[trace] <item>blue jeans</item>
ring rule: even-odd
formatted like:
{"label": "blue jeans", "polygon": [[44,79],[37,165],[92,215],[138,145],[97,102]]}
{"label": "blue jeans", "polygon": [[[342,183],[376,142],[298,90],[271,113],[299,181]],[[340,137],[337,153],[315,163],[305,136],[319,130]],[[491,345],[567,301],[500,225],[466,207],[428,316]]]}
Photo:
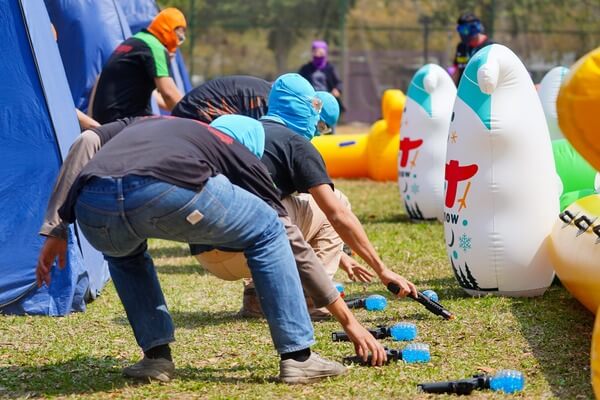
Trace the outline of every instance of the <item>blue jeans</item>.
{"label": "blue jeans", "polygon": [[224,247],[244,252],[269,326],[275,347],[280,354],[310,347],[314,342],[313,330],[305,303],[298,273],[288,239],[275,211],[259,198],[234,185],[223,174],[210,178],[201,191],[196,192],[150,177],[130,175],[122,178],[93,178],[81,189],[75,209],[77,219],[84,235],[95,248],[103,253],[108,262],[111,275],[139,345],[144,350],[174,341],[174,326],[163,295],[152,260],[147,251],[147,238],[155,238]]}

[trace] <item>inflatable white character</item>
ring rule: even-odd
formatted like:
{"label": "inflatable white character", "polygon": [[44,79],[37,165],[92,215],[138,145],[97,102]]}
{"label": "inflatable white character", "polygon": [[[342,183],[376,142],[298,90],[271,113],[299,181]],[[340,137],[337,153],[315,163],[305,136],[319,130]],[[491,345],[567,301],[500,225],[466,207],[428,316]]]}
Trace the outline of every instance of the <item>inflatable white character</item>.
{"label": "inflatable white character", "polygon": [[405,109],[402,120],[398,159],[398,185],[408,214],[411,219],[442,219],[443,213],[444,179],[444,170],[448,130],[456,93],[456,87],[447,72],[436,64],[427,64],[416,72],[409,86]]}
{"label": "inflatable white character", "polygon": [[522,63],[512,51],[502,45],[494,44],[479,50],[468,64],[459,85],[449,134],[445,172],[444,224],[447,250],[456,278],[461,286],[472,296],[490,293],[512,296],[533,296],[542,294],[551,283],[554,273],[549,261],[547,240],[559,210],[556,176],[550,139],[541,104],[529,75]]}

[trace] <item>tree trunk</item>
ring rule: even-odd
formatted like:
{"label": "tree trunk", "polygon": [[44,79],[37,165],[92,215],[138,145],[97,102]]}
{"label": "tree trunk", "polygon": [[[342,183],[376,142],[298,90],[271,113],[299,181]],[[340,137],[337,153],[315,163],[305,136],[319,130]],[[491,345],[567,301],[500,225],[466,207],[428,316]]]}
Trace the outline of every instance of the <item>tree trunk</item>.
{"label": "tree trunk", "polygon": [[290,51],[295,41],[292,34],[289,30],[279,28],[271,31],[269,35],[269,49],[273,52],[275,59],[277,73],[278,75],[289,72],[287,64]]}

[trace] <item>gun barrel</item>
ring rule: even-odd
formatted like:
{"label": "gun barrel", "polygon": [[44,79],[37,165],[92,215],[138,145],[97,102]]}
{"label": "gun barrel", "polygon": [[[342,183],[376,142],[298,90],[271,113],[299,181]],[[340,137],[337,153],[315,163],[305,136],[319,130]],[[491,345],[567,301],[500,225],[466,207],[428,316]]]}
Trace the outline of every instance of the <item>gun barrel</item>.
{"label": "gun barrel", "polygon": [[[385,327],[380,327],[368,330],[371,334],[373,336],[377,339],[382,339],[390,337],[390,332],[389,328]],[[351,341],[346,333],[342,331],[337,332],[332,332],[332,341],[336,342],[347,341]]]}
{"label": "gun barrel", "polygon": [[452,381],[423,383],[416,385],[423,391],[429,393],[450,393],[462,395],[468,395],[474,390],[490,389],[490,377],[484,374],[478,374],[470,378]]}
{"label": "gun barrel", "polygon": [[359,298],[357,299],[345,300],[346,304],[350,309],[363,308],[365,307],[365,299]]}
{"label": "gun barrel", "polygon": [[[425,306],[428,310],[436,315],[441,316],[447,320],[453,319],[456,317],[451,312],[446,309],[439,303],[430,299],[422,293],[418,291],[418,296],[416,297],[409,295],[409,297]],[[392,282],[387,285],[389,291],[395,294],[399,294],[400,288],[394,283]]]}
{"label": "gun barrel", "polygon": [[348,336],[345,332],[332,332],[332,341],[335,342],[340,342],[345,341],[343,342],[350,341],[350,340]]}

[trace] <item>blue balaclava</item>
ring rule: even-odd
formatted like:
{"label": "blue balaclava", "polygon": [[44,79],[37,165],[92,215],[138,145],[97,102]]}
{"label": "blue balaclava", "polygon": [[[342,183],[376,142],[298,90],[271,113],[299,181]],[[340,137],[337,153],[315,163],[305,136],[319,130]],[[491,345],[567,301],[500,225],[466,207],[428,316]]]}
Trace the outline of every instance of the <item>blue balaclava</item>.
{"label": "blue balaclava", "polygon": [[457,25],[456,29],[460,36],[462,42],[468,45],[471,40],[480,33],[483,33],[484,30],[481,21],[474,14],[470,13],[466,13],[461,15],[457,21]]}
{"label": "blue balaclava", "polygon": [[317,91],[315,96],[322,101],[322,109],[320,115],[320,119],[328,125],[328,126],[333,128],[337,123],[340,113],[340,109],[339,104],[337,100],[331,93],[323,91]]}
{"label": "blue balaclava", "polygon": [[260,159],[263,155],[265,142],[265,133],[262,124],[256,120],[252,118],[240,115],[223,115],[211,122],[210,126],[226,134],[242,144],[255,155]]}
{"label": "blue balaclava", "polygon": [[314,89],[308,81],[298,74],[294,73],[289,73],[281,76],[273,83],[268,100],[268,114],[262,119],[273,120],[283,124],[296,133],[310,140],[315,135],[317,122],[319,121],[319,112],[313,107],[312,102],[315,97],[316,93]]}

